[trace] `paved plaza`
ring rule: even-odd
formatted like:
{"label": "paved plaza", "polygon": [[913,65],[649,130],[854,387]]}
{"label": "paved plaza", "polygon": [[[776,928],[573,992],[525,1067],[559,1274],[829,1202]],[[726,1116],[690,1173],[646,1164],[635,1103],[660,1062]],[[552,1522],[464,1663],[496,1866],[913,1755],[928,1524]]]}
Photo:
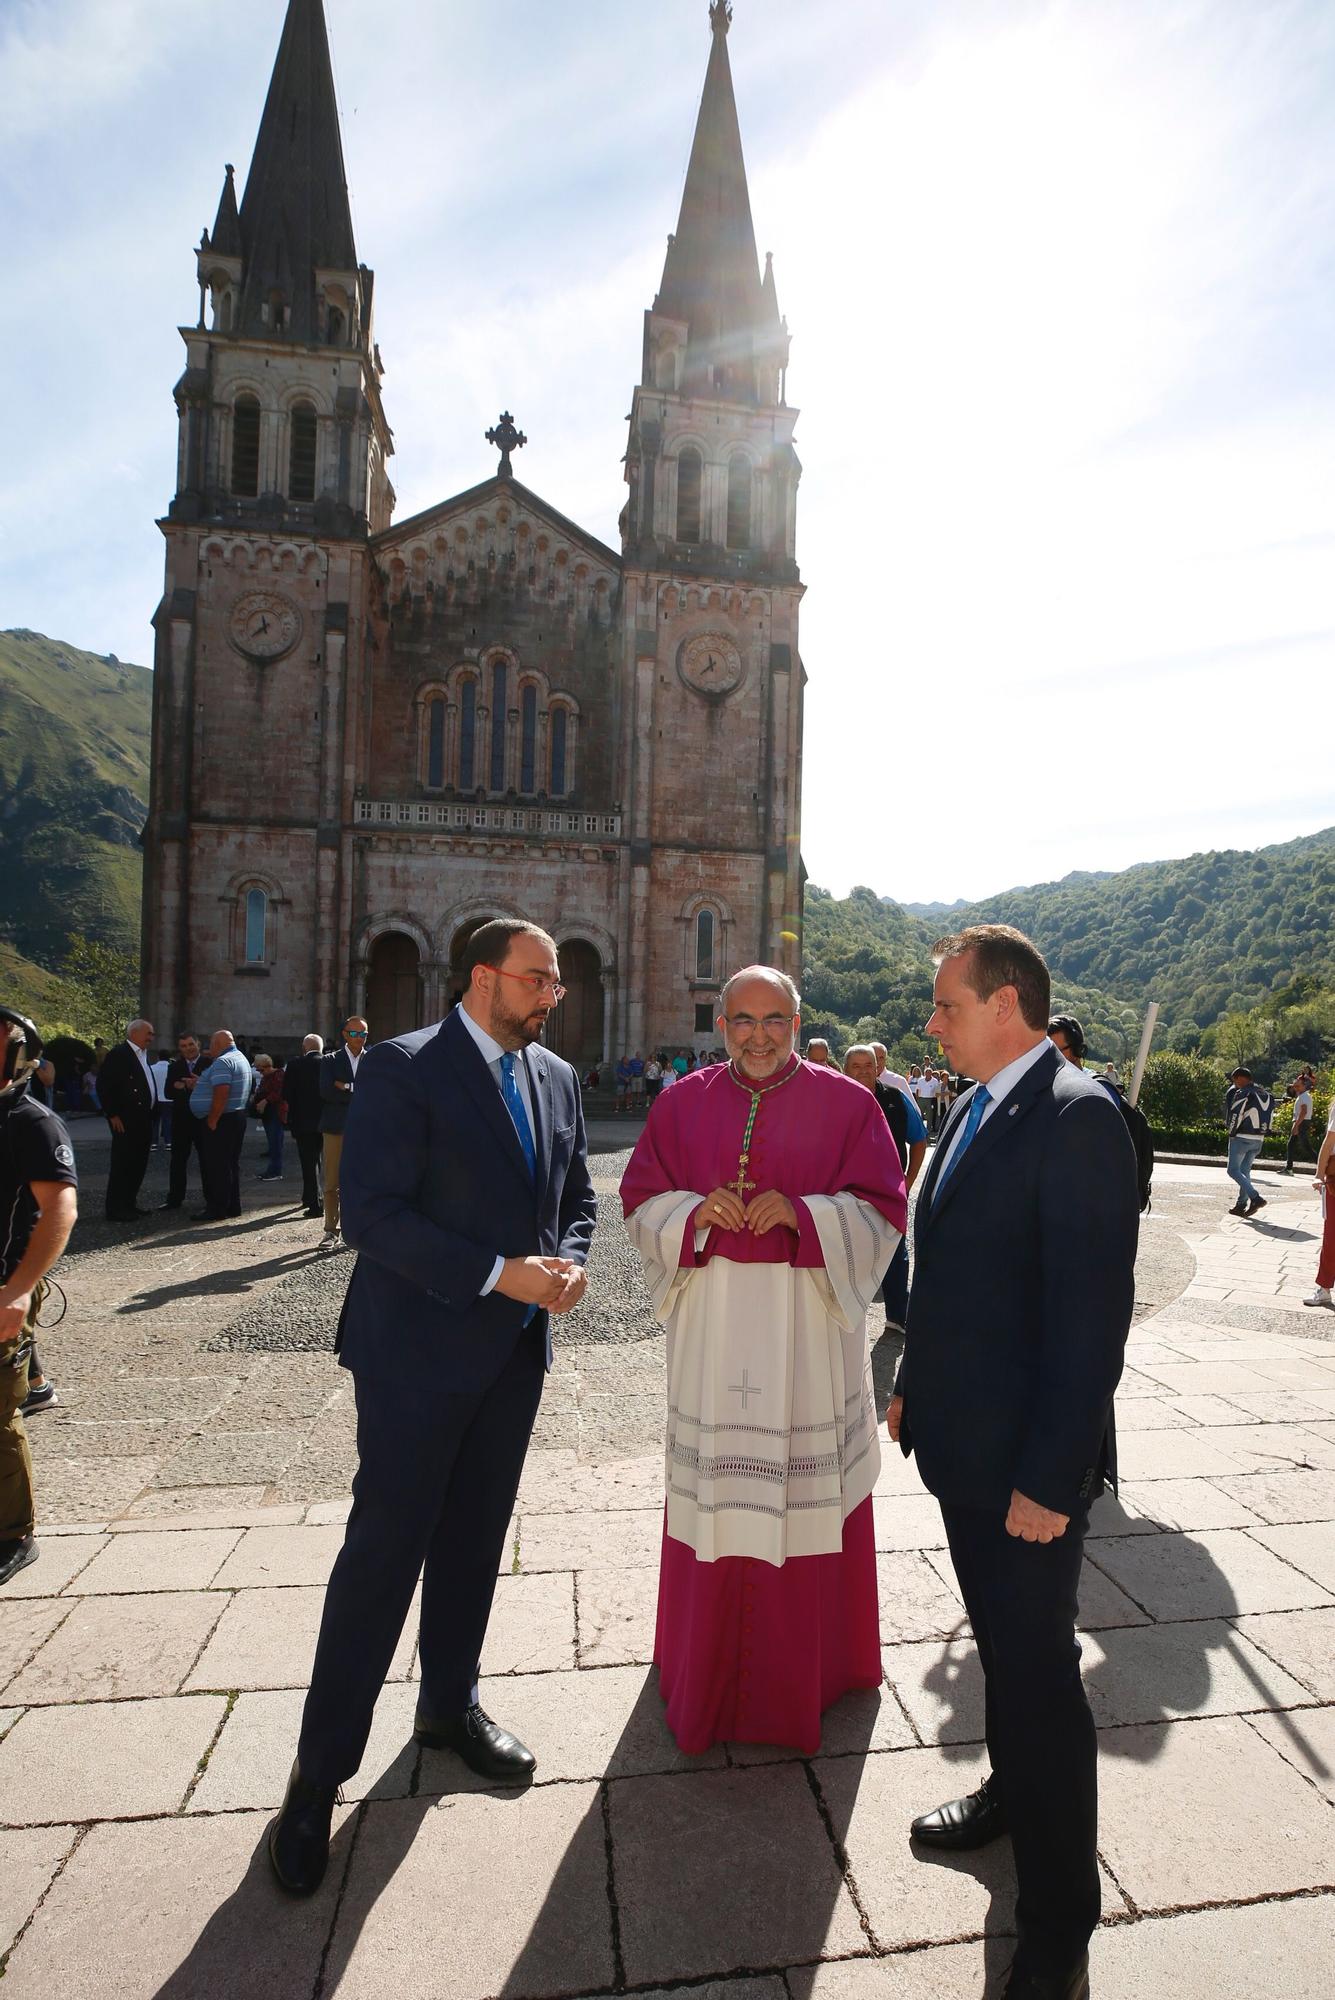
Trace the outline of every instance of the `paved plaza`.
{"label": "paved plaza", "polygon": [[[538,1783],[521,1795],[490,1789],[450,1756],[414,1746],[415,1629],[405,1630],[361,1772],[344,1790],[326,1884],[310,1902],[290,1902],[271,1881],[263,1839],[289,1770],[326,1576],[339,1544],[353,1450],[351,1387],[328,1348],[350,1258],[314,1258],[319,1225],[292,1213],[296,1186],[251,1188],[240,1223],[191,1229],[157,1214],[133,1237],[98,1221],[99,1134],[76,1126],[87,1214],[62,1273],[70,1311],[43,1345],[61,1407],[33,1421],[42,1553],[0,1601],[0,1930],[5,2000],[155,1995],[368,2000],[526,2000],[690,1988],[715,2000],[981,2000],[1004,1983],[1013,1881],[1005,1840],[976,1856],[917,1858],[906,1839],[912,1814],[971,1787],[983,1768],[980,1685],[934,1502],[887,1446],[875,1495],[885,1684],[830,1711],[819,1757],[731,1745],[685,1759],[667,1734],[650,1661],[661,1516],[662,1349],[610,1200],[623,1154],[600,1156],[599,1296],[566,1324],[514,1519],[484,1659],[484,1702],[538,1754]],[[1085,1672],[1100,1732],[1104,1923],[1091,1948],[1097,1999],[1325,2000],[1335,1964],[1335,1315],[1301,1308],[1314,1272],[1319,1212],[1308,1182],[1266,1176],[1270,1205],[1253,1223],[1223,1216],[1233,1191],[1216,1169],[1160,1165],[1138,1281],[1138,1314],[1118,1403],[1124,1490],[1097,1505],[1082,1590]]]}

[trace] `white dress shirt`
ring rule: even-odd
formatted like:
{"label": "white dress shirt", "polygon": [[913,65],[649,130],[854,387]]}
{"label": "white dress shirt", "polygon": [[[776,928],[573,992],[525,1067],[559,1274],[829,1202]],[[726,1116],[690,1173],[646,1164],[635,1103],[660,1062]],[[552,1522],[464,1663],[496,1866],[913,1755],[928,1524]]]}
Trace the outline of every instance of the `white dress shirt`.
{"label": "white dress shirt", "polygon": [[[484,1029],[478,1024],[465,1007],[459,1004],[457,1011],[464,1026],[485,1060],[499,1093],[501,1093],[501,1058],[507,1051]],[[515,1078],[529,1123],[529,1128],[536,1148],[537,1132],[527,1066],[522,1052],[514,1052],[516,1056],[514,1067]],[[491,1274],[481,1289],[480,1296],[490,1295],[503,1269],[505,1258],[497,1254]]]}
{"label": "white dress shirt", "polygon": [[[997,1072],[986,1084],[990,1100],[976,1129],[980,1131],[997,1111],[998,1107],[1014,1090],[1022,1078],[1050,1045],[1045,1034],[1027,1051]],[[935,1185],[939,1187],[960,1144],[967,1122],[967,1111],[957,1124],[938,1170]]]}

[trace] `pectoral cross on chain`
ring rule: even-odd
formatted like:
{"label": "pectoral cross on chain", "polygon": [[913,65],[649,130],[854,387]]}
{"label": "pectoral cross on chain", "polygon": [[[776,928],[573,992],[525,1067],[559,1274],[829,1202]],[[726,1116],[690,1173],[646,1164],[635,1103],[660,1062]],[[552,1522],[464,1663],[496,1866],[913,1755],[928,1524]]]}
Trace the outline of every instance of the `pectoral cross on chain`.
{"label": "pectoral cross on chain", "polygon": [[738,1172],[736,1178],[731,1182],[723,1184],[730,1190],[736,1192],[745,1206],[748,1191],[752,1191],[759,1185],[754,1181],[746,1178],[746,1172],[749,1162],[749,1154],[744,1151],[739,1155]]}
{"label": "pectoral cross on chain", "polygon": [[763,1393],[762,1387],[750,1383],[748,1370],[743,1368],[740,1384],[729,1385],[729,1393],[738,1393],[741,1397],[743,1411],[747,1409],[749,1396],[753,1394],[758,1396]]}

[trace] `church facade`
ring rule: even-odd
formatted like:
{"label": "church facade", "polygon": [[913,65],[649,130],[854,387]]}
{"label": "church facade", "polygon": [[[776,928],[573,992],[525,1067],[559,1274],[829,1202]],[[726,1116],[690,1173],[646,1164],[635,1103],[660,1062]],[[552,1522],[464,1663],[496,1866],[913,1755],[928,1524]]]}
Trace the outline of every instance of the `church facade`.
{"label": "church facade", "polygon": [[145,832],[144,1008],[163,1034],[224,1024],[283,1053],[359,1011],[377,1040],[438,1019],[457,996],[459,952],[476,925],[499,913],[528,917],[554,934],[568,991],[546,1039],[577,1065],[657,1046],[713,1046],[720,985],[730,971],[759,958],[799,974],[801,921],[800,800],[803,671],[798,646],[795,413],[786,403],[787,340],[769,261],[759,269],[728,56],[729,4],[713,0],[708,67],[680,211],[657,296],[644,317],[643,363],[629,418],[619,550],[605,545],[519,481],[513,463],[523,441],[507,411],[487,434],[500,456],[491,478],[396,523],[370,273],[355,251],[322,0],[291,0],[242,201],[228,167],[217,217],[198,248],[199,324],[182,330],[177,489],[163,522],[167,572],[156,628],[151,804]]}

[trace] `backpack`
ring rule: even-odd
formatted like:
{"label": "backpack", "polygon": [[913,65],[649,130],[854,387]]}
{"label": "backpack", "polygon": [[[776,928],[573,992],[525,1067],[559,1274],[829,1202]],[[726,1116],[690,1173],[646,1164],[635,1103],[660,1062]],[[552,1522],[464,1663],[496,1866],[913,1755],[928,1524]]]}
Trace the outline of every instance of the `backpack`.
{"label": "backpack", "polygon": [[1155,1162],[1155,1156],[1149,1121],[1137,1105],[1132,1105],[1121,1088],[1111,1079],[1100,1076],[1096,1080],[1102,1083],[1117,1104],[1125,1122],[1135,1150],[1138,1195],[1140,1211],[1145,1214],[1151,1210],[1151,1185]]}

